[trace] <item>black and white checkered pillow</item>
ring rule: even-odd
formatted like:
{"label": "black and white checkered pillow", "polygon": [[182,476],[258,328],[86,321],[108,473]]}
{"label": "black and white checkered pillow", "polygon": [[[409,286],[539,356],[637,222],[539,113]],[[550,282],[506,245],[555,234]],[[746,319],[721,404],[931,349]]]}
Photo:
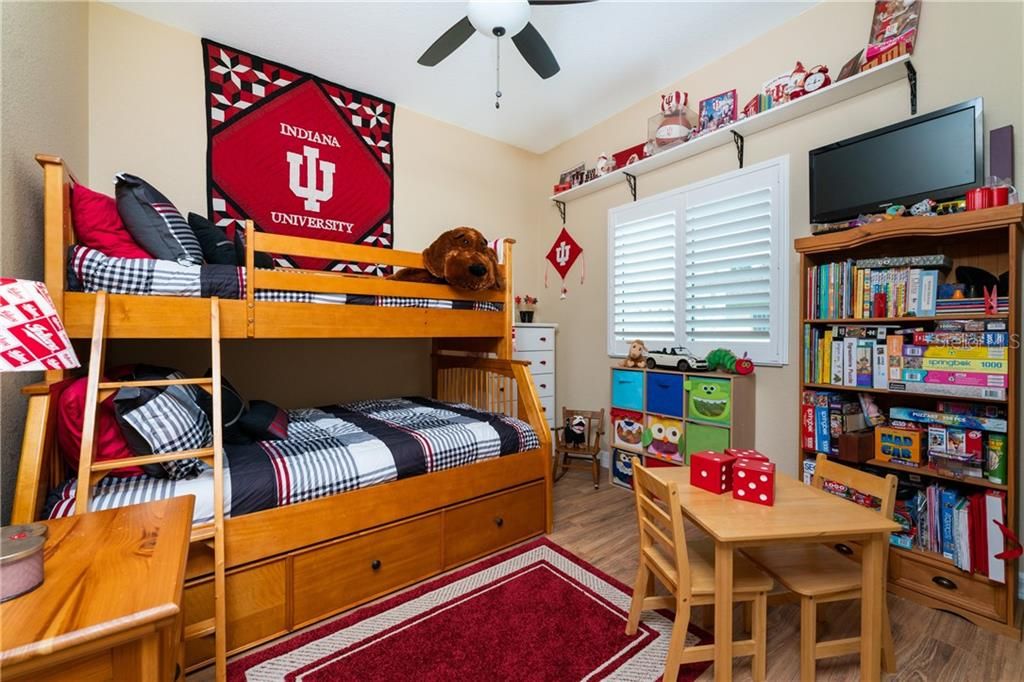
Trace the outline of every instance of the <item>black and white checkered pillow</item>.
{"label": "black and white checkered pillow", "polygon": [[[124,387],[115,396],[115,412],[129,445],[136,454],[160,454],[208,447],[212,441],[212,429],[209,419],[197,402],[199,389],[194,385],[160,387]],[[167,462],[143,468],[151,475],[176,480],[195,477],[202,471],[203,463],[198,459],[193,458]],[[181,379],[185,375],[176,371],[145,367],[136,371],[133,379]]]}
{"label": "black and white checkered pillow", "polygon": [[115,191],[118,214],[135,241],[155,258],[187,264],[200,264],[204,261],[202,249],[190,225],[172,203],[154,187],[141,178],[125,173],[120,173],[115,178]]}

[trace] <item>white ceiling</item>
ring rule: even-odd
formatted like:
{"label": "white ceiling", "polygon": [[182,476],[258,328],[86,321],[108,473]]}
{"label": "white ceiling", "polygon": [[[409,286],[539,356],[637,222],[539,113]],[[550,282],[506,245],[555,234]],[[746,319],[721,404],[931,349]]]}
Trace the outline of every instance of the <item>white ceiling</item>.
{"label": "white ceiling", "polygon": [[562,70],[549,80],[541,80],[524,62],[508,39],[502,44],[502,109],[494,108],[495,41],[477,33],[436,68],[418,66],[416,59],[437,37],[465,15],[465,3],[431,0],[368,2],[113,2],[118,6],[147,17],[384,98],[427,115],[534,152],[544,152],[809,8],[819,0],[792,2],[704,2],[628,0],[602,0],[584,5],[534,7],[531,19],[558,59]]}

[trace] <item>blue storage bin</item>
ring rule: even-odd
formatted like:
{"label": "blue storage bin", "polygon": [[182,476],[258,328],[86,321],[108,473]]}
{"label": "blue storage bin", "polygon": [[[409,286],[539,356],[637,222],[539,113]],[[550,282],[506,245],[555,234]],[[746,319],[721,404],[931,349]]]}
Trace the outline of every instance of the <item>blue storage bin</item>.
{"label": "blue storage bin", "polygon": [[643,371],[613,370],[612,375],[612,406],[620,408],[641,411],[643,410],[643,389],[644,375]]}
{"label": "blue storage bin", "polygon": [[647,385],[646,389],[647,401],[647,412],[678,417],[683,417],[684,392],[683,387],[683,374],[649,372],[647,376]]}

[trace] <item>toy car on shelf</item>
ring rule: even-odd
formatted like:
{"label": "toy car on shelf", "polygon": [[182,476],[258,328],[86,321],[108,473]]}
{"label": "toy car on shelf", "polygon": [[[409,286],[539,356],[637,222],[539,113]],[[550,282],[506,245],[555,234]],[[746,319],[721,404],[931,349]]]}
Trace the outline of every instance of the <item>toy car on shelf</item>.
{"label": "toy car on shelf", "polygon": [[653,370],[657,367],[672,368],[682,371],[698,370],[702,371],[708,369],[707,361],[694,355],[683,346],[678,346],[670,348],[663,348],[659,351],[649,351],[646,360],[646,367]]}

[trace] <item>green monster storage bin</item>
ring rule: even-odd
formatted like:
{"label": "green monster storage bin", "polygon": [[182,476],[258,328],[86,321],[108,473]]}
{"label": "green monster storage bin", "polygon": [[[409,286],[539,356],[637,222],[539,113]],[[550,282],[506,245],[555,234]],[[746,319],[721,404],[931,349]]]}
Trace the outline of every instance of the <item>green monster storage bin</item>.
{"label": "green monster storage bin", "polygon": [[687,419],[710,423],[727,425],[731,424],[732,400],[732,382],[727,379],[722,379],[689,375],[686,382],[687,396]]}

